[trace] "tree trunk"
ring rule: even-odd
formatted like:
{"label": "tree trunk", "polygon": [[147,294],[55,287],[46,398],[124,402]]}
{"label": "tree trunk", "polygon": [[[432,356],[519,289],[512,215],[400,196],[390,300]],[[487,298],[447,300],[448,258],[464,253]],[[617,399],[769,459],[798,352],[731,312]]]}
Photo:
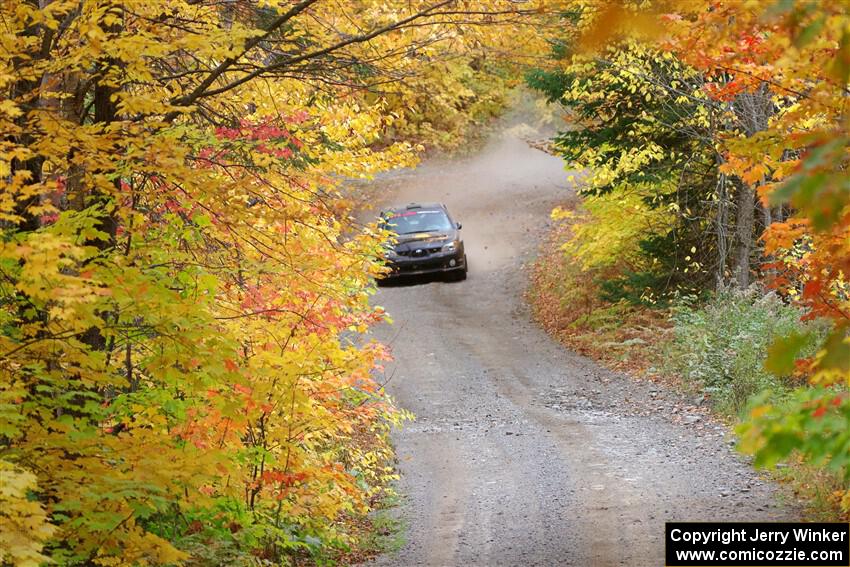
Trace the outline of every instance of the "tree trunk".
{"label": "tree trunk", "polygon": [[[115,87],[105,84],[104,78],[109,68],[120,63],[112,58],[106,58],[101,62],[99,71],[100,75],[94,85],[93,100],[94,122],[101,124],[110,124],[118,119],[117,104],[113,97],[116,91]],[[101,193],[98,189],[81,187],[83,198],[81,203],[85,208],[97,204],[103,204],[106,210],[98,217],[97,230],[108,235],[108,238],[93,240],[87,243],[101,250],[109,250],[115,246],[117,233],[118,222],[113,211],[109,207],[109,196]],[[98,326],[89,328],[80,339],[94,350],[104,350],[111,351],[113,346],[112,341],[108,343]],[[117,23],[106,28],[110,33],[117,33],[120,29],[121,25]],[[114,315],[110,313],[105,313],[101,316],[106,319]],[[114,183],[117,188],[121,182],[117,178]]]}
{"label": "tree trunk", "polygon": [[728,252],[728,218],[729,200],[726,174],[720,174],[718,178],[717,190],[718,206],[716,221],[717,253],[717,266],[715,274],[716,282],[716,291],[720,291],[726,287],[726,271]]}
{"label": "tree trunk", "polygon": [[[738,288],[743,289],[749,286],[750,280],[750,258],[755,246],[754,230],[755,202],[755,188],[741,180],[737,195],[736,235],[738,243],[735,270],[735,281]],[[766,130],[769,124],[769,120],[774,111],[774,107],[768,83],[764,82],[755,91],[742,93],[737,96],[732,106],[733,110],[740,125],[747,137],[753,137],[756,133]]]}
{"label": "tree trunk", "polygon": [[735,268],[735,281],[738,288],[743,289],[748,288],[750,281],[750,256],[754,246],[754,224],[755,192],[750,185],[742,182],[737,193],[736,233],[738,244]]}

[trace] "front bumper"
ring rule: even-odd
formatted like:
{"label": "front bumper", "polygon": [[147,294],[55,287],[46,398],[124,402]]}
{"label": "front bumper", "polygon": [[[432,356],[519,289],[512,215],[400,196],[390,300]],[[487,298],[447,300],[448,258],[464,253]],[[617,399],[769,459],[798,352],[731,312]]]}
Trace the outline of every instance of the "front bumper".
{"label": "front bumper", "polygon": [[390,278],[428,274],[453,272],[466,269],[465,256],[461,250],[459,253],[439,255],[437,254],[425,257],[401,257],[387,260],[387,266],[392,270],[384,278]]}

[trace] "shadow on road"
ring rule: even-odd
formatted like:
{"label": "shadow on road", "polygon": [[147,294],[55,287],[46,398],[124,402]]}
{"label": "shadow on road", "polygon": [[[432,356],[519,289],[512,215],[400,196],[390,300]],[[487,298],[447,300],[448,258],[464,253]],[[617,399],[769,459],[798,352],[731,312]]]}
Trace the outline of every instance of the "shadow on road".
{"label": "shadow on road", "polygon": [[437,283],[452,284],[461,284],[465,282],[453,279],[451,275],[436,273],[434,274],[429,274],[410,276],[400,276],[390,279],[378,280],[377,282],[379,287],[393,288],[410,287],[427,284]]}

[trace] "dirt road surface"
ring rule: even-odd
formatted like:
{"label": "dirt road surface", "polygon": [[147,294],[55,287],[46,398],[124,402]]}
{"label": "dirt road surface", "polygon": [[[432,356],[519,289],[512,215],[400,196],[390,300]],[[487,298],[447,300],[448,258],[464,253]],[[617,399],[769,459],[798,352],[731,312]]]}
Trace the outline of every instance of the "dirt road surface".
{"label": "dirt road surface", "polygon": [[662,566],[664,521],[775,520],[792,518],[793,511],[778,501],[773,485],[759,478],[731,449],[725,431],[698,415],[672,414],[678,394],[607,371],[555,343],[531,321],[521,296],[528,280],[524,267],[536,250],[552,207],[569,194],[567,175],[560,160],[530,147],[522,138],[532,135],[518,111],[508,116],[483,150],[465,159],[433,161],[382,182],[385,202],[443,201],[461,222],[471,269],[466,282],[422,281],[380,289],[376,299],[393,317],[396,324],[380,329],[379,338],[391,344],[396,360],[388,368],[388,391],[417,418],[395,435],[402,477],[398,487],[404,498],[398,513],[406,528],[406,543],[400,552],[379,557],[376,566]]}

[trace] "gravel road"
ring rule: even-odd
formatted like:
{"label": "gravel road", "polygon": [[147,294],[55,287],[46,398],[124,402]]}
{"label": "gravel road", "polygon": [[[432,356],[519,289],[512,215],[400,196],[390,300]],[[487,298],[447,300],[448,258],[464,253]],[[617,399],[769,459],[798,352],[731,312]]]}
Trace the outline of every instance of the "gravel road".
{"label": "gravel road", "polygon": [[396,324],[379,329],[378,338],[391,344],[396,360],[387,369],[389,392],[417,418],[394,436],[400,462],[403,503],[396,512],[406,527],[406,544],[398,553],[381,556],[374,565],[504,566],[662,566],[664,521],[759,520],[795,519],[797,511],[779,500],[776,487],[761,478],[731,450],[726,432],[695,408],[683,407],[677,393],[609,371],[557,344],[533,324],[521,297],[527,281],[524,265],[531,260],[546,229],[550,209],[570,193],[562,161],[530,147],[522,139],[533,134],[518,111],[507,116],[483,150],[465,159],[432,161],[381,182],[386,202],[443,201],[462,224],[470,265],[468,281],[455,283],[427,280],[381,288],[375,301],[388,309]]}

